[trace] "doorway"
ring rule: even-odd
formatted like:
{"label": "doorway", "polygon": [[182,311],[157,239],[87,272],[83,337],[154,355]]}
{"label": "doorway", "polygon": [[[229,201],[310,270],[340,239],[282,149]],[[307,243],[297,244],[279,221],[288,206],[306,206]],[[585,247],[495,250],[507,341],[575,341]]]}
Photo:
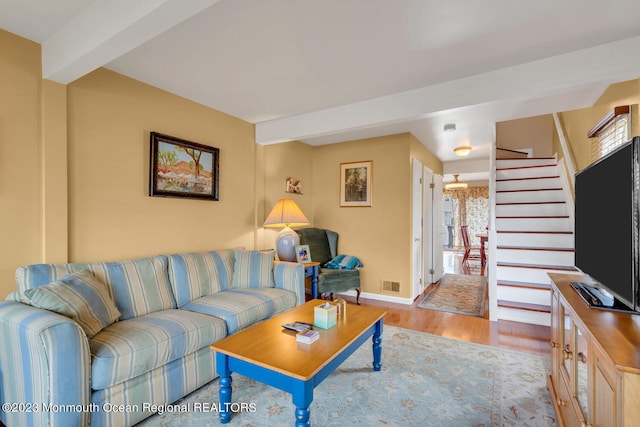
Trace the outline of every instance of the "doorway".
{"label": "doorway", "polygon": [[443,261],[442,210],[442,176],[434,174],[432,170],[424,166],[416,159],[412,159],[412,166],[412,298],[416,297],[422,293],[428,284],[438,281],[444,273]]}

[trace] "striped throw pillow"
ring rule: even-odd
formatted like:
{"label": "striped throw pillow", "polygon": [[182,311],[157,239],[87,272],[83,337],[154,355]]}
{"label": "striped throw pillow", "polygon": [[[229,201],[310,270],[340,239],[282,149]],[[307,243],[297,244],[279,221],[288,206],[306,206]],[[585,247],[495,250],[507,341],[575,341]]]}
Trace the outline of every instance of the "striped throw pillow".
{"label": "striped throw pillow", "polygon": [[232,288],[258,288],[275,287],[273,270],[275,255],[275,251],[260,251],[236,250],[233,276],[232,281]]}
{"label": "striped throw pillow", "polygon": [[70,318],[78,323],[90,339],[104,328],[118,320],[120,313],[110,296],[106,285],[98,280],[93,274],[86,270],[81,270],[43,286],[26,290],[25,294],[32,306],[58,313]]}

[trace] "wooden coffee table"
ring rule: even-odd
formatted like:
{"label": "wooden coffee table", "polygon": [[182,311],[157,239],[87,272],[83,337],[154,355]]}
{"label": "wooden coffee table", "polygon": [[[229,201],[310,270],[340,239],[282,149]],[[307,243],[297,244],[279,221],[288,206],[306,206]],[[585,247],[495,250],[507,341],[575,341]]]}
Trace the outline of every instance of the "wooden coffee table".
{"label": "wooden coffee table", "polygon": [[313,399],[313,390],[317,386],[370,337],[372,337],[373,357],[373,371],[381,370],[381,337],[383,326],[383,317],[387,312],[382,308],[349,304],[346,311],[346,316],[339,316],[336,326],[326,330],[314,328],[320,332],[320,338],[312,344],[301,344],[296,341],[295,333],[282,328],[282,324],[298,321],[313,323],[313,311],[315,306],[323,304],[324,301],[316,299],[232,335],[211,345],[216,354],[216,368],[219,375],[220,422],[224,424],[229,422],[231,418],[230,408],[232,395],[231,374],[235,372],[291,394],[295,410],[296,426],[309,426],[310,406]]}

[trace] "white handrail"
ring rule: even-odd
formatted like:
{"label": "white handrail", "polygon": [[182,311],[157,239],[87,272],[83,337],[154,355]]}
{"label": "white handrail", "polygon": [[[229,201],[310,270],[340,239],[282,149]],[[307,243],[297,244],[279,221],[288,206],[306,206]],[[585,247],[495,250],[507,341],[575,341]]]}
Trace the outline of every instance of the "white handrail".
{"label": "white handrail", "polygon": [[569,150],[567,141],[561,124],[557,113],[553,113],[553,117],[562,150],[563,157],[569,173],[571,182],[572,187],[573,185],[576,172],[571,154]]}

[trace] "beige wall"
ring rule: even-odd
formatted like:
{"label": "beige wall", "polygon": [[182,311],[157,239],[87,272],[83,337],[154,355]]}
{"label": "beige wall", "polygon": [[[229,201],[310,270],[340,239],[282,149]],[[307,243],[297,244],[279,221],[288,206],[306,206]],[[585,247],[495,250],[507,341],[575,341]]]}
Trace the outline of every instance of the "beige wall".
{"label": "beige wall", "polygon": [[[68,85],[69,159],[69,261],[110,260],[183,251],[194,251],[239,246],[254,247],[255,214],[255,150],[253,125],[238,119],[104,69],[100,69]],[[208,201],[148,196],[149,156],[149,135],[152,130],[220,149],[220,172],[219,201]]]}
{"label": "beige wall", "polygon": [[0,124],[0,233],[3,243],[0,250],[0,298],[4,299],[6,295],[15,289],[15,266],[27,263],[42,261],[41,217],[39,213],[42,194],[42,185],[40,137],[41,83],[40,46],[32,42],[0,30]]}
{"label": "beige wall", "polygon": [[[261,180],[263,198],[257,200],[257,204],[261,210],[262,214],[257,216],[258,220],[258,232],[261,238],[257,246],[263,249],[275,247],[275,240],[281,229],[261,227],[264,221],[277,201],[281,199],[293,199],[313,225],[314,224],[313,207],[314,184],[313,179],[313,147],[297,141],[265,146],[262,161],[263,179]],[[290,177],[302,183],[302,194],[287,193],[285,182]]]}
{"label": "beige wall", "polygon": [[[259,207],[255,200],[264,200],[264,185],[255,172],[261,170],[255,159],[262,159],[262,148],[254,145],[254,128],[251,124],[104,69],[98,70],[66,86],[42,79],[40,45],[0,30],[0,170],[0,231],[4,241],[0,254],[0,300],[15,289],[15,270],[19,265],[46,262],[113,260],[164,253],[243,246],[255,247]],[[148,197],[149,150],[149,134],[152,130],[220,148],[220,202]]]}
{"label": "beige wall", "polygon": [[497,147],[512,149],[532,149],[533,157],[545,157],[553,155],[553,134],[554,128],[552,115],[539,116],[496,123],[496,143]]}
{"label": "beige wall", "polygon": [[[314,197],[313,210],[314,226],[330,229],[340,233],[339,252],[360,257],[365,266],[361,271],[362,292],[383,294],[381,280],[400,282],[400,293],[388,293],[398,297],[409,297],[411,289],[410,278],[410,200],[411,190],[410,185],[411,169],[409,133],[390,136],[315,147],[313,159],[314,180]],[[373,161],[372,172],[372,207],[340,207],[340,163]]]}
{"label": "beige wall", "polygon": [[[595,103],[592,107],[564,112],[558,114],[561,123],[572,155],[576,171],[582,170],[591,163],[591,141],[587,136],[587,132],[605,116],[617,106],[632,105],[632,136],[640,136],[640,115],[637,107],[640,102],[640,79],[612,84]],[[562,156],[557,132],[554,131],[554,149]]]}

